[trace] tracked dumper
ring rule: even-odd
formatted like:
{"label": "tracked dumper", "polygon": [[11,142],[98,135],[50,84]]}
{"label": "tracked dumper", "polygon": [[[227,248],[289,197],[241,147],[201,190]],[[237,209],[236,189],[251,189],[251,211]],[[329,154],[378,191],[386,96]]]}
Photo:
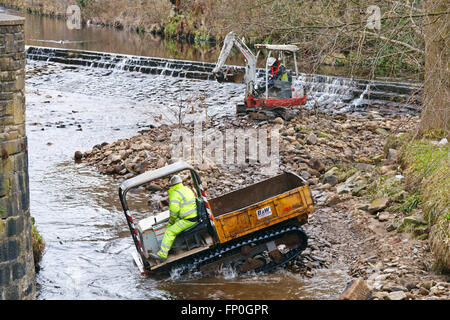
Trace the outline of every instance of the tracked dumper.
{"label": "tracked dumper", "polygon": [[[133,258],[143,274],[168,273],[176,269],[178,273],[200,271],[205,275],[216,274],[225,268],[230,267],[238,273],[244,273],[249,271],[260,272],[268,272],[298,256],[307,247],[307,236],[301,226],[307,222],[308,216],[313,211],[313,200],[309,189],[302,178],[290,171],[238,190],[223,195],[213,199],[207,199],[197,172],[193,167],[183,162],[178,162],[153,171],[144,173],[123,182],[119,189],[119,195],[128,225],[137,250]],[[127,195],[130,190],[186,170],[190,172],[192,187],[196,194],[199,221],[193,226],[178,235],[166,260],[162,263],[151,258],[149,254],[158,252],[169,217],[168,210],[147,217],[138,222],[134,221],[127,203]]]}

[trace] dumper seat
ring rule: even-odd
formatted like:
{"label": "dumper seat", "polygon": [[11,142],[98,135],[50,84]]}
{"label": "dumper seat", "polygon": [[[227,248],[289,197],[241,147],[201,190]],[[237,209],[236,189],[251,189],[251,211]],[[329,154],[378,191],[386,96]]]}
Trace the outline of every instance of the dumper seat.
{"label": "dumper seat", "polygon": [[185,230],[179,234],[177,238],[183,241],[186,246],[188,250],[202,245],[203,243],[201,236],[203,232],[208,232],[210,225],[209,218],[204,202],[198,199],[197,200],[197,210],[198,222],[193,226]]}

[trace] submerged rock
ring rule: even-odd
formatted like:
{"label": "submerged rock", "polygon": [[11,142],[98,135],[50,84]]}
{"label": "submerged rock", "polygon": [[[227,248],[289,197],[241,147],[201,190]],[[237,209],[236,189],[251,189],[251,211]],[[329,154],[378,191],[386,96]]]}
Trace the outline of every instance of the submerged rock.
{"label": "submerged rock", "polygon": [[81,160],[83,156],[83,153],[80,151],[76,151],[74,154],[74,159],[77,160]]}

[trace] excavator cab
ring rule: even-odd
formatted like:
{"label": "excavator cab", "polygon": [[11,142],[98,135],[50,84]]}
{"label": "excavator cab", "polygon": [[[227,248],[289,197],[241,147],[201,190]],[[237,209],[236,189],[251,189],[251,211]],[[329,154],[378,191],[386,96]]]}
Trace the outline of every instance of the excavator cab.
{"label": "excavator cab", "polygon": [[[297,64],[296,50],[298,52],[298,47],[294,45],[280,45],[260,44],[256,44],[255,47],[258,51],[256,57],[257,60],[262,50],[269,51],[268,52],[265,64],[264,80],[257,85],[257,89],[255,91],[255,98],[259,98],[263,97],[266,99],[290,99],[298,96],[303,97],[304,93],[302,84],[299,80],[299,74]],[[274,61],[279,61],[284,67],[287,74],[287,80],[277,80],[271,81],[271,75],[274,67],[273,66]]]}

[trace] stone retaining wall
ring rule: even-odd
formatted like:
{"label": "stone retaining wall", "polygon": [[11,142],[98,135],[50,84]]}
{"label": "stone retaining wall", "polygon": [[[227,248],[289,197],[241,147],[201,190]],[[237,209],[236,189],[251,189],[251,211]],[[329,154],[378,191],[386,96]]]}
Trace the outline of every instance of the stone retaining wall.
{"label": "stone retaining wall", "polygon": [[32,246],[32,227],[29,206],[29,187],[27,141],[25,129],[25,94],[24,89],[26,56],[24,42],[24,19],[10,15],[0,14],[0,300],[35,299],[35,273]]}

